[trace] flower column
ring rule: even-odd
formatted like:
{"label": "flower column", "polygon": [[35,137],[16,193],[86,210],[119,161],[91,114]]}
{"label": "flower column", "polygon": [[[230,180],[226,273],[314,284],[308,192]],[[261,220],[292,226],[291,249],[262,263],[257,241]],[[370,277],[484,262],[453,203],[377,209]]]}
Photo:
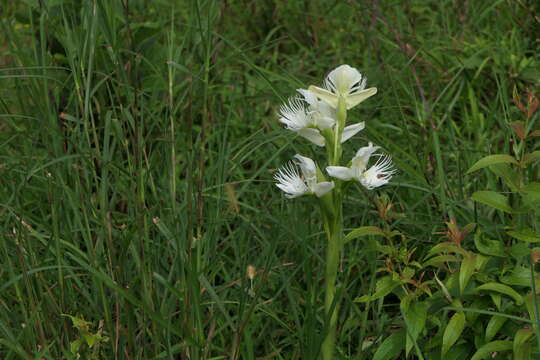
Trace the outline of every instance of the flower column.
{"label": "flower column", "polygon": [[344,181],[358,180],[367,190],[386,184],[394,174],[389,157],[378,154],[379,159],[374,166],[366,170],[369,159],[379,148],[370,144],[358,150],[349,167],[340,166],[342,151],[342,144],[364,128],[364,122],[346,126],[347,111],[376,93],[376,88],[365,89],[366,79],[355,69],[347,65],[341,65],[329,73],[324,82],[323,87],[310,86],[308,90],[302,89],[297,90],[303,97],[295,97],[280,109],[280,121],[290,130],[320,147],[326,146],[327,164],[326,172],[332,177],[337,178],[336,182],[328,181],[313,160],[297,154],[292,162],[281,168],[274,176],[280,189],[284,191],[287,198],[293,198],[303,195],[316,195],[319,199],[324,227],[328,242],[326,256],[325,287],[325,315],[327,332],[321,348],[324,360],[333,359],[335,345],[337,316],[339,305],[335,297],[336,280],[340,255],[343,244],[342,190]]}

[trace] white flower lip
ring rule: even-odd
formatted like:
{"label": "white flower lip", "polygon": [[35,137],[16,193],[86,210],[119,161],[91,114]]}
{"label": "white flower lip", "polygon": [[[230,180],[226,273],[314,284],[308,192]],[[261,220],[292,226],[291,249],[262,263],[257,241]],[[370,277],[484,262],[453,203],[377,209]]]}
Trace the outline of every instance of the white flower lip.
{"label": "white flower lip", "polygon": [[339,97],[344,97],[347,111],[377,93],[377,88],[371,88],[365,89],[367,80],[357,69],[345,64],[338,67],[330,72],[324,81],[323,87],[310,86],[309,90],[332,107],[337,109]]}
{"label": "white flower lip", "polygon": [[351,162],[351,167],[334,166],[330,166],[326,168],[327,173],[332,177],[345,181],[348,181],[354,179],[360,182],[366,189],[371,190],[381,186],[387,184],[396,172],[393,166],[390,155],[376,154],[379,158],[375,164],[367,170],[366,169],[369,160],[373,153],[379,149],[379,147],[369,143],[369,145],[358,150]]}
{"label": "white flower lip", "polygon": [[334,188],[334,182],[332,181],[317,182],[317,171],[315,163],[312,159],[296,154],[294,159],[279,169],[273,178],[277,181],[276,186],[282,190],[287,198],[293,198],[301,196],[305,194],[314,194],[319,198]]}
{"label": "white flower lip", "polygon": [[309,190],[307,186],[301,177],[296,166],[291,161],[279,169],[279,171],[273,176],[278,183],[275,185],[282,190],[287,198],[294,198],[300,196],[304,194]]}
{"label": "white flower lip", "polygon": [[300,99],[296,97],[289,99],[288,103],[281,106],[280,109],[280,116],[279,121],[285,125],[287,129],[294,131],[298,131],[311,125],[313,121],[310,115],[306,110]]}
{"label": "white flower lip", "polygon": [[387,155],[381,155],[375,165],[374,165],[366,171],[364,173],[360,180],[361,183],[366,189],[371,190],[381,186],[387,184],[394,174],[395,174],[396,170],[391,168],[393,167],[391,157]]}

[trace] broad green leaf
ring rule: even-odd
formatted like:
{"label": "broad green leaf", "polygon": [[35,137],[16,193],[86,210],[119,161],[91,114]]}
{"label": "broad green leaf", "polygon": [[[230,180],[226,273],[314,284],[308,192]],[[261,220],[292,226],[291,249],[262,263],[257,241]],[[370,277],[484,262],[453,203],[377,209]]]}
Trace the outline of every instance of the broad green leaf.
{"label": "broad green leaf", "polygon": [[[471,348],[468,344],[465,344],[461,345],[456,345],[452,347],[452,351],[451,351],[445,355],[444,360],[459,360],[468,359],[470,356]],[[426,359],[431,359],[431,357],[426,357]]]}
{"label": "broad green leaf", "polygon": [[497,352],[512,350],[513,346],[512,341],[501,340],[490,342],[480,347],[473,356],[470,360],[481,360],[486,358],[492,354],[492,353]]}
{"label": "broad green leaf", "polygon": [[471,197],[471,199],[505,212],[509,213],[513,213],[514,211],[510,206],[507,198],[503,195],[496,192],[490,191],[476,191]]}
{"label": "broad green leaf", "polygon": [[520,184],[519,177],[518,173],[513,169],[506,164],[496,164],[489,167],[490,170],[496,175],[503,180],[506,186],[508,186],[511,190],[515,192],[519,191]]}
{"label": "broad green leaf", "polygon": [[540,204],[540,183],[538,182],[531,182],[523,187],[521,190],[521,194],[523,198],[525,204],[530,206],[531,207],[535,207]]}
{"label": "broad green leaf", "polygon": [[527,344],[528,340],[534,335],[533,329],[529,328],[524,328],[517,331],[514,337],[513,348],[514,356],[513,360],[528,360],[529,358],[530,344]]}
{"label": "broad green leaf", "polygon": [[406,341],[406,355],[408,355],[419,335],[425,327],[427,316],[428,307],[425,303],[416,301],[411,303],[405,302],[405,304],[402,300],[402,309],[406,325],[406,330],[407,334]]}
{"label": "broad green leaf", "polygon": [[502,297],[500,294],[492,292],[489,293],[489,294],[492,300],[492,301],[498,310],[500,310],[501,309]]}
{"label": "broad green leaf", "polygon": [[523,228],[525,229],[507,231],[507,234],[519,240],[524,241],[530,243],[536,243],[540,242],[540,235],[536,234],[537,233],[533,230],[529,228]]}
{"label": "broad green leaf", "polygon": [[393,359],[404,349],[405,345],[405,329],[400,329],[388,337],[382,342],[373,356],[373,360],[388,360]]}
{"label": "broad green leaf", "polygon": [[459,281],[460,291],[462,294],[466,287],[474,271],[476,263],[476,255],[471,253],[464,257],[461,264],[459,275]]}
{"label": "broad green leaf", "polygon": [[508,285],[517,286],[531,286],[531,273],[529,268],[524,266],[514,266],[511,272],[504,275],[499,278],[501,282]]}
{"label": "broad green leaf", "polygon": [[459,338],[465,326],[465,316],[463,312],[456,312],[452,317],[449,322],[445,329],[443,337],[443,341],[441,353],[441,358],[445,358],[443,357]]}
{"label": "broad green leaf", "polygon": [[521,164],[524,168],[525,167],[534,162],[540,160],[540,150],[538,150],[531,153],[525,154],[521,162]]}
{"label": "broad green leaf", "polygon": [[490,342],[495,336],[507,320],[507,318],[499,316],[492,316],[489,321],[486,327],[485,334],[485,340],[486,342]]}
{"label": "broad green leaf", "polygon": [[385,235],[383,231],[383,230],[378,227],[374,226],[363,226],[365,227],[360,227],[353,230],[345,236],[344,242],[346,243],[358,237],[370,235],[374,235],[383,236]]}
{"label": "broad green leaf", "polygon": [[518,165],[518,163],[512,156],[504,154],[499,154],[495,155],[490,155],[483,158],[477,161],[466,173],[467,174],[488,166],[496,164],[505,163],[510,163]]}
{"label": "broad green leaf", "polygon": [[531,182],[523,186],[522,191],[526,193],[527,193],[540,197],[540,183],[538,182]]}
{"label": "broad green leaf", "polygon": [[391,292],[398,286],[401,285],[399,281],[395,280],[390,276],[385,276],[377,281],[374,295],[365,295],[361,297],[355,299],[355,302],[365,302],[375,300],[383,297],[387,295]]}
{"label": "broad green leaf", "polygon": [[523,260],[523,258],[528,257],[531,255],[531,251],[529,247],[529,244],[524,242],[515,242],[510,248],[508,252],[514,258],[519,261]]}
{"label": "broad green leaf", "polygon": [[484,275],[483,271],[486,265],[489,261],[491,258],[490,256],[486,256],[482,254],[476,254],[476,262],[475,267],[477,271],[483,273],[480,275]]}
{"label": "broad green leaf", "polygon": [[474,237],[474,242],[476,247],[480,253],[488,255],[502,257],[506,256],[504,246],[502,242],[497,240],[492,240],[486,239],[483,233],[477,232]]}
{"label": "broad green leaf", "polygon": [[487,283],[479,286],[475,289],[478,291],[486,290],[498,292],[502,294],[508,295],[514,299],[517,305],[521,305],[523,303],[523,299],[522,296],[509,286],[503,284],[497,283],[491,282],[493,283]]}

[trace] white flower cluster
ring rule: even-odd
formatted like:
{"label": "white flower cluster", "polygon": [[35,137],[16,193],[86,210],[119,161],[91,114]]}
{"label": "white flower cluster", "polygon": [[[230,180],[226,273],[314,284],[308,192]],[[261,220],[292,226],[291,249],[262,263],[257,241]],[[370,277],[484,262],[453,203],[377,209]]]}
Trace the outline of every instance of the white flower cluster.
{"label": "white flower cluster", "polygon": [[[377,88],[366,88],[366,79],[354,68],[347,65],[341,65],[329,73],[324,82],[323,87],[311,86],[307,89],[298,89],[299,96],[289,99],[288,103],[281,106],[279,121],[284,124],[286,128],[305,138],[316,145],[322,147],[326,145],[326,136],[335,134],[337,123],[337,112],[340,97],[348,110],[377,93]],[[373,154],[380,148],[369,142],[369,146],[360,148],[352,160],[350,167],[334,166],[327,166],[326,171],[331,177],[345,181],[357,180],[366,188],[370,190],[388,183],[394,173],[390,157],[382,154]],[[333,189],[335,185],[333,181],[325,181],[324,176],[318,171],[315,162],[311,159],[297,154],[291,162],[279,169],[274,177],[279,188],[284,191],[287,198],[292,198],[307,194],[314,194],[319,198]],[[365,128],[365,122],[342,127],[340,142],[343,143]],[[378,156],[375,164],[366,170],[368,162],[371,156]]]}

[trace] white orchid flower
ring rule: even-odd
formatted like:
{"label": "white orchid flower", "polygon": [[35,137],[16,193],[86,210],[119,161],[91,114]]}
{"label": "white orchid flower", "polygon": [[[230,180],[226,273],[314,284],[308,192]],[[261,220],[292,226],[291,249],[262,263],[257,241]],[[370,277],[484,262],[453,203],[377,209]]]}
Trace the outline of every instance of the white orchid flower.
{"label": "white orchid flower", "polygon": [[311,85],[309,90],[336,110],[338,106],[339,98],[341,97],[345,100],[346,109],[348,110],[377,93],[377,88],[371,88],[365,89],[366,85],[366,78],[362,76],[358,70],[348,65],[341,65],[329,73],[324,82],[323,88]]}
{"label": "white orchid flower", "polygon": [[325,102],[318,100],[317,96],[309,90],[303,89],[296,89],[303,97],[306,103],[309,104],[308,110],[312,116],[314,125],[320,129],[324,129],[331,128],[335,125],[336,121],[336,111]]}
{"label": "white orchid flower", "polygon": [[388,183],[396,171],[393,167],[390,156],[386,155],[378,154],[379,158],[373,166],[366,170],[368,162],[373,153],[380,148],[370,143],[367,147],[363,147],[357,151],[351,162],[351,167],[331,166],[326,168],[327,173],[332,177],[347,181],[354,179],[360,182],[366,189],[370,190]]}
{"label": "white orchid flower", "polygon": [[328,182],[327,181],[321,182],[317,182],[317,171],[315,162],[311,159],[298,154],[294,156],[294,160],[290,162],[278,170],[274,177],[277,182],[276,186],[285,192],[285,196],[288,198],[294,198],[306,194],[314,194],[319,198],[334,188],[334,181]]}
{"label": "white orchid flower", "polygon": [[[330,106],[325,102],[318,99],[314,92],[304,89],[298,89],[297,91],[302,94],[305,100],[309,105],[309,109],[313,118],[314,124],[320,129],[332,128],[336,122],[336,110]],[[343,143],[365,128],[365,122],[361,122],[356,124],[351,125],[344,128],[341,138],[341,143]]]}
{"label": "white orchid flower", "polygon": [[318,146],[325,146],[325,139],[320,132],[315,126],[317,125],[313,116],[308,110],[301,99],[296,97],[289,99],[287,104],[282,105],[280,109],[280,116],[279,121],[284,124],[286,128],[297,133],[299,135],[305,138]]}

